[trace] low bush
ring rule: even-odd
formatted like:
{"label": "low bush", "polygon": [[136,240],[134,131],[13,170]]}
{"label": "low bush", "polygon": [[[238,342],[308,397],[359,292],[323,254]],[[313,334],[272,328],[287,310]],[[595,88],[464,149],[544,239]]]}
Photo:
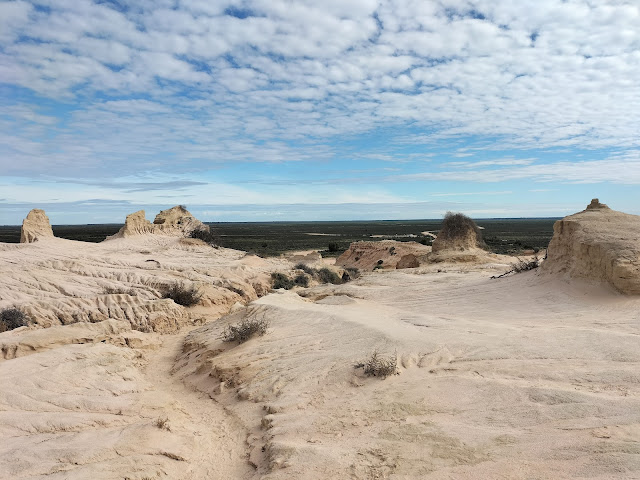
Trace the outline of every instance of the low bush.
{"label": "low bush", "polygon": [[202,294],[195,285],[187,286],[182,283],[177,283],[165,288],[167,289],[163,292],[163,298],[170,298],[176,303],[183,306],[188,307],[195,305],[201,300]]}
{"label": "low bush", "polygon": [[309,283],[309,278],[307,274],[302,273],[297,275],[294,279],[294,284],[303,287],[308,287]]}
{"label": "low bush", "polygon": [[317,277],[320,282],[323,283],[341,284],[342,282],[341,278],[336,272],[326,267],[324,267],[317,271]]}
{"label": "low bush", "polygon": [[31,319],[23,312],[16,308],[3,309],[5,310],[0,311],[0,332],[2,332],[15,329],[20,327],[29,325],[31,323]]}
{"label": "low bush", "polygon": [[192,238],[201,240],[206,243],[212,246],[217,246],[219,242],[217,236],[207,229],[195,229],[188,235]]}
{"label": "low bush", "polygon": [[223,332],[223,341],[228,342],[234,342],[243,343],[245,342],[255,335],[262,336],[267,333],[270,323],[265,319],[251,318],[253,319],[245,319],[234,325],[228,325]]}
{"label": "low bush", "polygon": [[283,288],[287,290],[293,288],[295,284],[293,280],[285,274],[279,272],[275,272],[271,274],[272,284],[272,289],[278,289]]}
{"label": "low bush", "polygon": [[539,259],[536,255],[534,258],[530,260],[522,259],[518,258],[518,261],[512,264],[511,265],[513,273],[518,273],[535,269],[539,267],[540,263]]}
{"label": "low bush", "polygon": [[303,271],[309,275],[313,276],[318,272],[315,269],[303,263],[297,263],[294,268]]}
{"label": "low bush", "polygon": [[364,373],[369,376],[374,376],[384,378],[398,373],[397,364],[397,354],[395,351],[393,355],[387,356],[382,355],[375,349],[370,358],[366,362],[356,365],[356,368],[364,367]]}
{"label": "low bush", "polygon": [[352,267],[348,267],[344,269],[344,272],[342,276],[342,282],[348,282],[356,279],[360,277],[361,273],[360,273],[359,269]]}

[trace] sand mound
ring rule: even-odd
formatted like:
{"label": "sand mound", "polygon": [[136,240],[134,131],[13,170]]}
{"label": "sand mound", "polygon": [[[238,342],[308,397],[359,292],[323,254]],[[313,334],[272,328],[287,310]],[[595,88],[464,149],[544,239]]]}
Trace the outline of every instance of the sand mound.
{"label": "sand mound", "polygon": [[107,238],[109,239],[124,238],[146,234],[156,234],[167,235],[188,236],[195,230],[210,232],[210,227],[198,220],[182,206],[176,206],[160,212],[155,218],[153,224],[146,219],[144,209],[131,214],[126,217],[125,224],[118,233]]}
{"label": "sand mound", "polygon": [[423,258],[431,251],[431,247],[420,244],[416,242],[401,242],[390,240],[385,240],[377,242],[367,241],[355,242],[341,255],[337,259],[335,265],[346,268],[358,268],[359,270],[370,271],[375,268],[390,269],[395,269],[403,257],[407,255],[413,255],[418,262]]}
{"label": "sand mound", "polygon": [[32,209],[24,220],[22,226],[20,243],[31,243],[36,241],[40,238],[53,237],[53,232],[48,218],[44,211],[40,209]]}
{"label": "sand mound", "polygon": [[554,223],[554,234],[548,248],[548,257],[542,266],[542,272],[567,274],[572,277],[591,279],[609,283],[621,292],[629,294],[640,294],[640,246],[638,242],[640,235],[640,216],[632,215],[612,210],[594,198],[586,210],[564,218]]}
{"label": "sand mound", "polygon": [[481,232],[473,220],[466,216],[460,213],[454,214],[449,212],[445,217],[441,229],[433,242],[432,249],[435,254],[444,250],[451,251],[465,251],[475,249],[482,246]]}

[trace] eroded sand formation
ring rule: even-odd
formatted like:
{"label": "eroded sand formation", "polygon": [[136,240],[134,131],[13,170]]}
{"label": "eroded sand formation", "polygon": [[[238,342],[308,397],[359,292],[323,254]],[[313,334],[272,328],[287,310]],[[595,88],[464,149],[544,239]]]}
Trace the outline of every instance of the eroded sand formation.
{"label": "eroded sand formation", "polygon": [[402,242],[391,240],[385,240],[381,241],[364,241],[352,243],[346,251],[336,259],[336,266],[351,268],[357,268],[364,271],[370,271],[375,268],[382,269],[395,269],[400,262],[400,268],[412,268],[405,265],[415,265],[415,262],[411,262],[409,257],[402,259],[408,255],[412,255],[418,263],[420,258],[424,259],[429,252],[431,252],[431,247],[420,244],[416,242]]}
{"label": "eroded sand formation", "polygon": [[[417,268],[367,273],[354,282],[266,294],[270,272],[291,269],[292,261],[259,259],[237,252],[184,241],[180,236],[143,234],[91,245],[48,237],[27,245],[0,245],[0,308],[15,305],[33,314],[36,326],[0,333],[0,478],[103,479],[374,479],[583,479],[640,478],[640,297],[624,296],[597,283],[565,276],[572,268],[528,272],[491,281],[490,276],[505,271],[513,259],[495,255],[494,262],[426,263]],[[186,308],[175,304],[163,314],[167,327],[151,328],[149,302],[162,311],[170,300],[158,298],[156,284],[175,281],[196,283],[205,293],[202,305]],[[239,345],[221,340],[226,326],[245,320],[269,321],[268,333]],[[366,376],[361,365],[375,352],[398,357],[398,374],[384,379]],[[560,229],[588,241],[592,223],[619,212],[590,208]],[[66,319],[74,310],[85,312],[89,320],[66,325]],[[104,293],[105,286],[124,293]],[[585,251],[565,249],[566,255]]]}
{"label": "eroded sand formation", "polygon": [[22,226],[20,243],[32,243],[38,241],[39,238],[46,238],[54,236],[49,220],[44,210],[38,209],[32,209],[24,220]]}
{"label": "eroded sand formation", "polygon": [[147,220],[143,209],[127,216],[124,225],[119,232],[112,236],[107,239],[126,238],[132,236],[147,234],[158,234],[167,235],[188,236],[195,230],[200,230],[209,232],[210,227],[197,220],[184,206],[176,206],[160,212],[155,218],[153,223]]}
{"label": "eroded sand formation", "polygon": [[628,294],[640,294],[640,216],[627,214],[613,210],[594,199],[584,211],[565,217],[554,224],[554,235],[549,245],[547,259],[543,265],[543,271],[555,274],[566,274],[572,277],[590,279],[608,283],[621,292]]}

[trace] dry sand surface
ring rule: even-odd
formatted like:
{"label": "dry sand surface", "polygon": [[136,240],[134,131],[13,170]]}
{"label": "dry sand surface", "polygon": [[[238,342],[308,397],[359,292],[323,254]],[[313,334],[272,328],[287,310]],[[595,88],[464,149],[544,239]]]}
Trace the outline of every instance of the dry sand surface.
{"label": "dry sand surface", "polygon": [[[161,236],[145,235],[113,240],[96,245],[51,238],[24,245],[0,245],[0,309],[15,304],[27,310],[46,329],[31,327],[0,334],[0,478],[105,479],[528,479],[639,479],[640,467],[640,298],[622,295],[605,285],[534,271],[494,280],[488,277],[505,271],[510,258],[483,264],[440,264],[405,270],[375,271],[347,284],[265,294],[270,272],[292,267],[286,260],[267,260]],[[203,305],[187,309],[158,296],[158,285],[174,281],[196,282],[205,292]],[[225,326],[247,318],[270,321],[269,333],[240,345],[220,340]],[[375,352],[398,355],[399,374],[384,379],[366,376],[358,366]],[[137,290],[136,295],[103,293],[105,287]],[[233,314],[214,320],[231,309]]]}

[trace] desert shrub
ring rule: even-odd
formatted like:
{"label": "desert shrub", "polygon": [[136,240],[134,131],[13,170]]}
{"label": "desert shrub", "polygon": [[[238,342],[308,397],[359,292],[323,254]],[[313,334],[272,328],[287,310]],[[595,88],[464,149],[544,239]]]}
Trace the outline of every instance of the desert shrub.
{"label": "desert shrub", "polygon": [[20,310],[16,308],[3,309],[5,310],[0,311],[0,332],[11,330],[24,326],[27,326],[31,320],[25,313]]}
{"label": "desert shrub", "polygon": [[228,342],[236,342],[241,343],[245,342],[255,335],[262,336],[266,334],[270,325],[269,321],[265,319],[252,318],[250,319],[245,319],[234,325],[228,325],[223,332],[223,341]]}
{"label": "desert shrub", "polygon": [[536,256],[530,260],[522,259],[518,258],[518,261],[510,265],[512,268],[511,272],[516,273],[520,273],[520,272],[532,270],[538,268],[540,264],[539,258]]}
{"label": "desert shrub", "polygon": [[294,284],[303,287],[308,287],[309,283],[309,278],[307,274],[302,273],[297,275],[294,279]]}
{"label": "desert shrub", "polygon": [[211,231],[207,229],[202,228],[200,229],[195,229],[189,234],[190,238],[199,239],[212,246],[216,246],[218,244],[218,240],[216,236]]}
{"label": "desert shrub", "polygon": [[297,263],[294,268],[303,271],[309,275],[314,276],[317,272],[315,269],[303,263]]}
{"label": "desert shrub", "polygon": [[106,294],[124,294],[132,296],[136,296],[137,294],[136,290],[132,288],[128,289],[121,287],[119,287],[121,288],[108,286],[104,288],[103,293]]}
{"label": "desert shrub", "polygon": [[442,240],[451,240],[462,239],[466,237],[470,231],[476,232],[475,233],[478,245],[483,244],[481,231],[473,219],[461,213],[457,213],[447,212],[444,218],[440,232],[438,233],[438,237]]}
{"label": "desert shrub", "polygon": [[178,304],[187,307],[195,305],[200,301],[202,294],[195,285],[187,286],[182,283],[177,283],[165,288],[167,289],[163,292],[163,298],[169,298]]}
{"label": "desert shrub", "polygon": [[241,289],[233,286],[234,285],[225,285],[224,288],[237,294],[243,297],[244,297],[245,294],[244,290]]}
{"label": "desert shrub", "polygon": [[340,245],[337,243],[333,242],[328,244],[328,251],[334,253],[339,251],[340,249]]}
{"label": "desert shrub", "polygon": [[383,264],[383,260],[381,259],[377,261],[377,265],[381,265]]}
{"label": "desert shrub", "polygon": [[397,351],[393,355],[387,356],[382,355],[376,349],[374,351],[368,360],[355,366],[358,368],[363,367],[364,369],[364,373],[369,376],[374,376],[384,378],[398,373],[397,366]]}
{"label": "desert shrub", "polygon": [[540,266],[540,258],[536,255],[533,259],[529,260],[523,259],[518,258],[517,262],[511,264],[511,269],[501,275],[489,277],[492,279],[501,278],[513,273],[520,273],[526,271],[534,270]]}
{"label": "desert shrub", "polygon": [[289,277],[285,273],[275,272],[271,274],[272,284],[272,289],[278,289],[283,288],[288,290],[294,287],[294,281]]}
{"label": "desert shrub", "polygon": [[342,280],[343,282],[347,282],[359,278],[361,274],[359,270],[357,268],[353,267],[348,267],[346,268],[345,268],[342,276]]}
{"label": "desert shrub", "polygon": [[325,267],[317,271],[317,276],[318,280],[322,283],[327,283],[338,284],[342,283],[341,277],[337,273],[330,269]]}

